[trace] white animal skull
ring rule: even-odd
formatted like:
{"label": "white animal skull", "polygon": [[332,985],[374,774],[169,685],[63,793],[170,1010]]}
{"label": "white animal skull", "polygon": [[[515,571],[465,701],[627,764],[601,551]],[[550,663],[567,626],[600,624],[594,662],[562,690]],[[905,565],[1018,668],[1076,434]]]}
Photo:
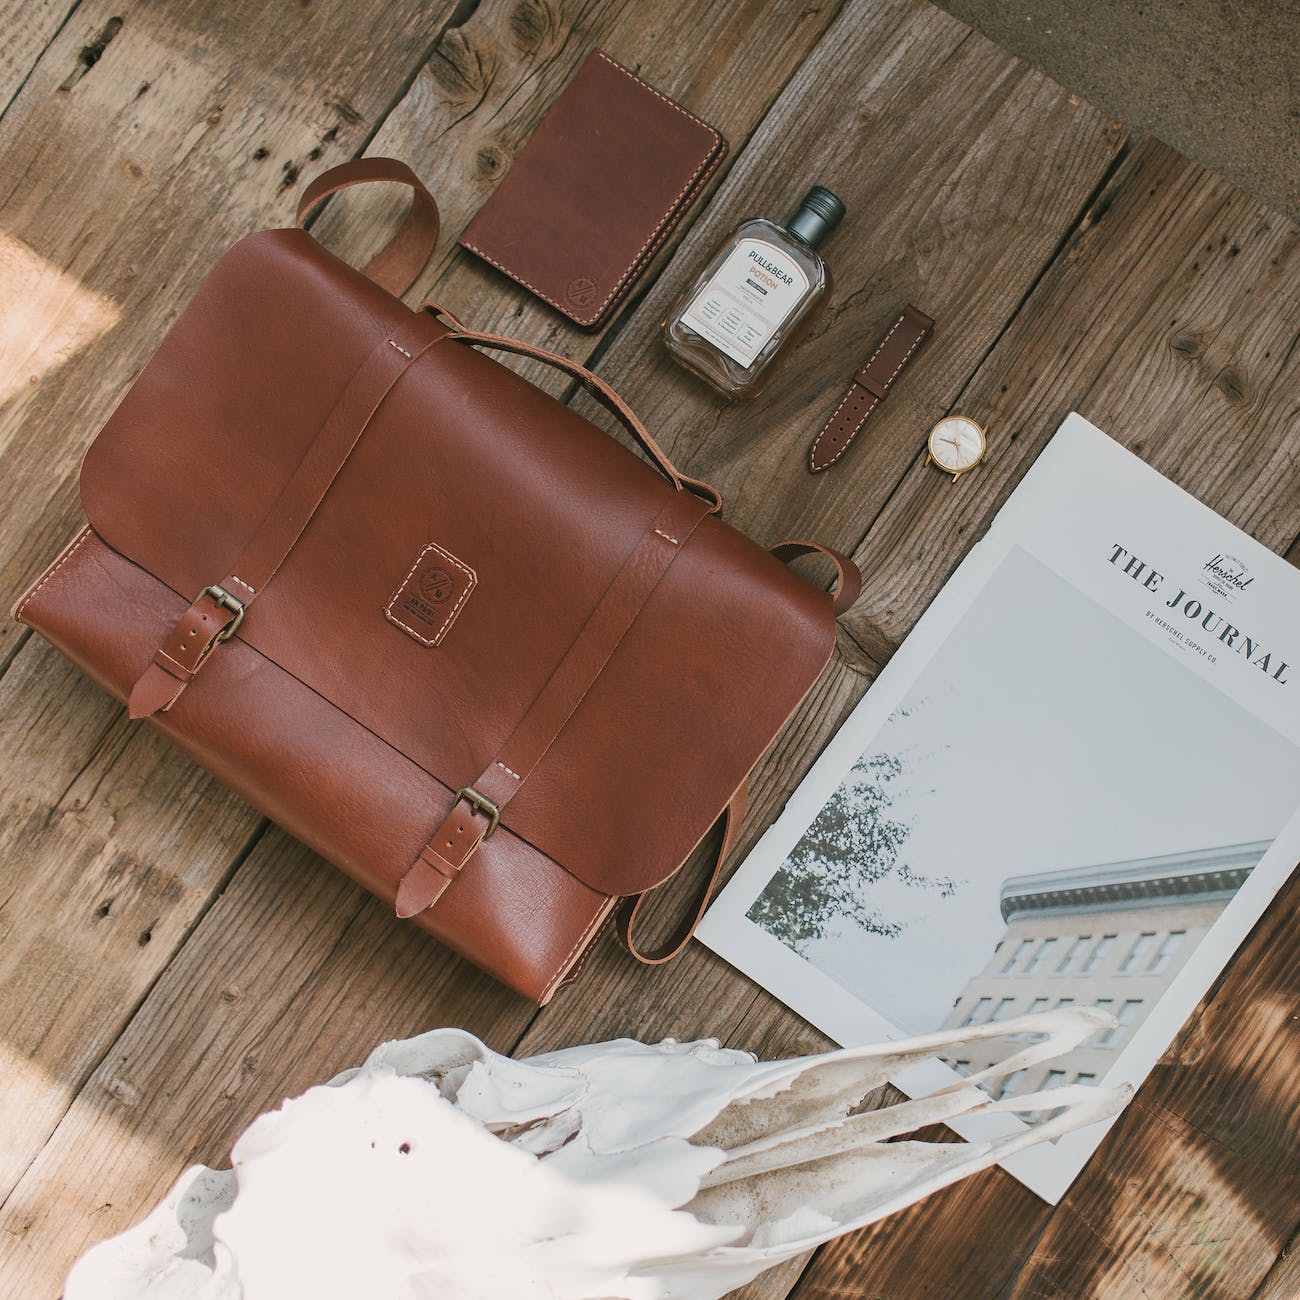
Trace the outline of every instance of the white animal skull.
{"label": "white animal skull", "polygon": [[[976,1085],[1069,1050],[1113,1022],[1101,1011],[1068,1007],[1036,1016],[767,1064],[709,1041],[652,1045],[622,1039],[518,1061],[496,1054],[467,1032],[446,1029],[383,1045],[361,1066],[257,1119],[235,1144],[229,1172],[193,1166],[146,1221],[87,1253],[68,1278],[64,1300],[354,1300],[442,1300],[715,1300],[784,1259],[887,1215],[1015,1152],[1112,1115],[1126,1099],[1123,1092],[1076,1087],[995,1102]],[[973,1041],[1015,1034],[1042,1036],[992,1068],[930,1096],[859,1113],[865,1095],[910,1066]],[[1003,1139],[985,1142],[893,1140],[915,1129],[978,1112],[1050,1112],[1047,1117]]]}

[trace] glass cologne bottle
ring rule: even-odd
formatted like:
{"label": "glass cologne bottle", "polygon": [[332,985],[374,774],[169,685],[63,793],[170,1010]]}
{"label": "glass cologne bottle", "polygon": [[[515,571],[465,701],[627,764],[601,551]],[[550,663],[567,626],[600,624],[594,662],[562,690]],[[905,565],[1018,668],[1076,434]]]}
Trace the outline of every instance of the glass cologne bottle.
{"label": "glass cologne bottle", "polygon": [[729,397],[748,397],[762,390],[776,356],[810,320],[829,289],[828,269],[816,249],[844,216],[844,204],[829,189],[814,185],[785,227],[763,217],[742,222],[727,238],[696,281],[678,299],[662,325],[666,345],[676,360]]}

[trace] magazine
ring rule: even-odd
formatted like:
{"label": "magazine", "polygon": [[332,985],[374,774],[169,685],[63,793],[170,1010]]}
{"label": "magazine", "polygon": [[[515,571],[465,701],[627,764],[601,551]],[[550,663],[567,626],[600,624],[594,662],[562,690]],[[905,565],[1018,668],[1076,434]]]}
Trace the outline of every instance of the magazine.
{"label": "magazine", "polygon": [[[1071,414],[709,910],[698,937],[838,1042],[849,1045],[990,1021],[1073,1003],[1108,1007],[1119,1024],[1066,1056],[1010,1077],[999,1096],[1081,1082],[1140,1084],[1300,859],[1300,573],[1167,480],[1078,415]],[[1096,1125],[1008,1160],[1009,1172],[1055,1204],[1109,1127]],[[1015,1049],[1003,1040],[961,1059],[931,1062],[895,1081],[910,1094],[951,1083]],[[1020,1119],[983,1115],[957,1127],[972,1140],[1006,1131]]]}

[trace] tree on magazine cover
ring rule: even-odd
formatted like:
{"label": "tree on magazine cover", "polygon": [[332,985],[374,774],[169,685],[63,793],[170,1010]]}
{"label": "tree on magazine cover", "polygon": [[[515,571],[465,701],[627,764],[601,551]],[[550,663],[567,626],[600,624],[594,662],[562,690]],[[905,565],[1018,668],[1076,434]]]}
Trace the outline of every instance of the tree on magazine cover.
{"label": "tree on magazine cover", "polygon": [[950,877],[931,877],[914,872],[899,856],[911,828],[892,814],[898,793],[894,784],[903,772],[903,759],[888,753],[875,753],[861,757],[810,826],[787,859],[748,910],[749,919],[801,955],[812,941],[826,937],[846,919],[869,933],[893,938],[903,929],[870,900],[871,887],[891,877],[908,886],[936,890],[945,898],[954,892],[955,882]]}

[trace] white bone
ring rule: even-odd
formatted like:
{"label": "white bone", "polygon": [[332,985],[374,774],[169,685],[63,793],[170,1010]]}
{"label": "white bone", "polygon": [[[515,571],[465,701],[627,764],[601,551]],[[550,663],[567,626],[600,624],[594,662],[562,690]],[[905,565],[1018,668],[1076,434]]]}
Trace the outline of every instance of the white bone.
{"label": "white bone", "polygon": [[[147,1220],[84,1255],[67,1280],[65,1300],[282,1300],[286,1297],[509,1300],[715,1300],[782,1260],[881,1218],[1015,1152],[1115,1114],[1128,1092],[1078,1086],[995,1102],[975,1085],[1060,1054],[1113,1023],[1102,1011],[1070,1007],[1035,1016],[785,1061],[764,1063],[712,1041],[648,1045],[622,1039],[518,1061],[499,1056],[463,1030],[440,1030],[378,1047],[365,1064],[257,1119],[234,1145],[230,1172],[191,1167]],[[1043,1036],[986,1071],[928,1096],[856,1113],[869,1092],[912,1065],[978,1040],[1024,1034]],[[917,1128],[979,1112],[1048,1115],[996,1140],[933,1142],[898,1139]]]}

